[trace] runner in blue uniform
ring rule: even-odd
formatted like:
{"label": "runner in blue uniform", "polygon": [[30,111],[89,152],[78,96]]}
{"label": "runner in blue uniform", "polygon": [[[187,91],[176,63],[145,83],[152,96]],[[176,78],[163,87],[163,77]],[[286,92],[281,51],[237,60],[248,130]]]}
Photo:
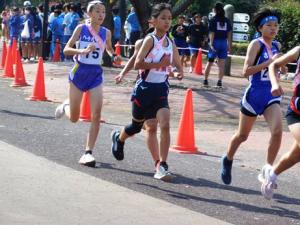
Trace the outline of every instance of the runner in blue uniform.
{"label": "runner in blue uniform", "polygon": [[170,111],[168,101],[169,86],[168,81],[168,72],[167,68],[173,63],[179,72],[177,78],[182,79],[183,75],[183,71],[178,52],[175,45],[167,36],[167,31],[170,29],[172,18],[170,5],[163,3],[154,6],[152,10],[152,17],[155,30],[153,34],[149,35],[145,38],[136,58],[135,63],[135,69],[143,70],[140,78],[137,82],[132,95],[132,123],[124,127],[121,131],[112,131],[112,152],[114,157],[118,160],[123,160],[124,156],[123,148],[125,140],[131,136],[141,131],[145,120],[156,119],[160,125],[161,133],[161,139],[159,144],[159,157],[160,161],[157,165],[156,172],[153,178],[169,181],[172,177],[170,173],[166,162],[170,143]]}
{"label": "runner in blue uniform", "polygon": [[[87,138],[87,142],[85,147],[85,151],[79,161],[80,164],[94,167],[96,163],[95,159],[92,154],[98,134],[100,126],[101,113],[103,100],[103,70],[101,66],[102,56],[105,49],[110,56],[117,60],[113,53],[113,49],[111,43],[111,32],[101,25],[105,17],[105,5],[100,1],[93,1],[88,3],[87,11],[90,18],[90,24],[81,24],[77,26],[72,36],[66,45],[64,50],[64,54],[69,55],[76,55],[76,62],[70,73],[69,78],[70,83],[69,98],[56,108],[55,118],[60,118],[65,114],[73,122],[77,122],[80,115],[80,106],[83,94],[83,92],[89,92],[92,115],[92,119],[89,132]],[[77,49],[73,47],[76,43],[79,39],[79,45]]]}
{"label": "runner in blue uniform", "polygon": [[269,74],[272,85],[272,95],[277,96],[283,95],[283,90],[279,83],[279,80],[277,76],[277,69],[284,66],[288,63],[297,61],[297,66],[296,75],[294,79],[294,89],[292,97],[286,114],[286,118],[289,129],[293,136],[295,140],[289,152],[282,156],[277,164],[273,168],[271,165],[267,164],[263,167],[261,192],[266,199],[271,199],[273,195],[273,191],[277,188],[277,176],[283,172],[290,168],[300,161],[300,100],[299,102],[300,96],[300,45],[291,50],[283,56],[273,62],[269,67]]}
{"label": "runner in blue uniform", "polygon": [[234,156],[240,144],[246,141],[258,116],[263,115],[269,127],[271,134],[271,136],[268,148],[267,163],[272,165],[276,157],[281,144],[282,130],[282,123],[281,121],[282,115],[280,106],[281,96],[272,96],[271,91],[271,83],[268,74],[268,66],[279,55],[280,43],[273,41],[278,32],[280,19],[279,15],[276,11],[269,9],[263,9],[255,15],[253,22],[256,28],[261,34],[261,38],[254,40],[249,44],[243,70],[243,75],[249,79],[249,85],[246,89],[241,101],[241,108],[239,118],[239,128],[232,138],[228,147],[227,154],[221,159],[221,175],[222,181],[226,184],[231,184],[231,169]]}

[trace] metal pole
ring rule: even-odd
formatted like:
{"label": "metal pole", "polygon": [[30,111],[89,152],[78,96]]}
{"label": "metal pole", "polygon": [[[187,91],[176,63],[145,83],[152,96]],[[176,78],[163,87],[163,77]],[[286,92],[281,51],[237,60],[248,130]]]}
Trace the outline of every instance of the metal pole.
{"label": "metal pole", "polygon": [[[227,6],[226,4],[224,8],[225,12],[225,16],[230,20],[231,24],[232,26],[233,24],[233,18],[234,10],[235,12],[234,6],[233,6],[229,4]],[[230,76],[231,72],[231,57],[227,57],[226,61],[225,62],[225,73],[224,71],[225,75],[226,75]],[[232,46],[232,36],[231,38],[231,42],[230,40],[229,46]]]}
{"label": "metal pole", "polygon": [[49,53],[46,49],[47,47],[46,48],[47,42],[46,44],[47,40],[47,36],[48,22],[49,3],[49,0],[44,0],[44,6],[43,15],[44,13],[43,22],[42,39],[42,55],[44,60],[46,59]]}

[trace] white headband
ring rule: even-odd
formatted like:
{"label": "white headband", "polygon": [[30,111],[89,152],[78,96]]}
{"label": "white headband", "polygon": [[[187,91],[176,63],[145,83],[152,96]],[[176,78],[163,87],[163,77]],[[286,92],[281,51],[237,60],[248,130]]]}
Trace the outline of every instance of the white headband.
{"label": "white headband", "polygon": [[102,1],[96,0],[94,1],[89,2],[87,8],[87,12],[90,12],[91,7],[98,4],[102,4],[103,6],[104,3]]}

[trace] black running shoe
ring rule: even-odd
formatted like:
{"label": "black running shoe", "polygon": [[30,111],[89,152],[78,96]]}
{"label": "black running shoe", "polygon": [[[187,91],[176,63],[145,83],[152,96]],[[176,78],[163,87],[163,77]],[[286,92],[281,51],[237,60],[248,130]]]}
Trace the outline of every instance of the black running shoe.
{"label": "black running shoe", "polygon": [[217,85],[218,88],[222,88],[222,81],[220,80],[218,80]]}
{"label": "black running shoe", "polygon": [[120,133],[120,131],[114,130],[116,131],[112,131],[111,135],[112,141],[111,149],[112,153],[116,160],[120,160],[119,161],[124,159],[124,150],[123,152],[124,146],[124,142],[121,142],[118,137],[119,137]]}
{"label": "black running shoe", "polygon": [[203,82],[203,86],[209,86],[208,81],[206,78]]}

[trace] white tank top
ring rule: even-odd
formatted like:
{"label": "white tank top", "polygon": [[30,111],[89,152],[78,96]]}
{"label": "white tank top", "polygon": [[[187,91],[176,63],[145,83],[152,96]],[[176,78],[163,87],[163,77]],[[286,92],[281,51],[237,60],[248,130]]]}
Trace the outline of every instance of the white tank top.
{"label": "white tank top", "polygon": [[[144,61],[148,63],[156,63],[160,62],[163,56],[166,55],[170,55],[171,60],[170,60],[172,65],[173,57],[173,44],[171,40],[166,36],[165,36],[159,40],[158,39],[154,34],[150,34],[154,41],[153,46],[149,53],[146,57]],[[164,68],[145,70],[141,73],[141,78],[147,82],[154,83],[161,83],[165,82],[168,76],[169,72],[169,67],[164,67]],[[166,47],[162,46],[165,39],[167,40],[168,44]]]}

